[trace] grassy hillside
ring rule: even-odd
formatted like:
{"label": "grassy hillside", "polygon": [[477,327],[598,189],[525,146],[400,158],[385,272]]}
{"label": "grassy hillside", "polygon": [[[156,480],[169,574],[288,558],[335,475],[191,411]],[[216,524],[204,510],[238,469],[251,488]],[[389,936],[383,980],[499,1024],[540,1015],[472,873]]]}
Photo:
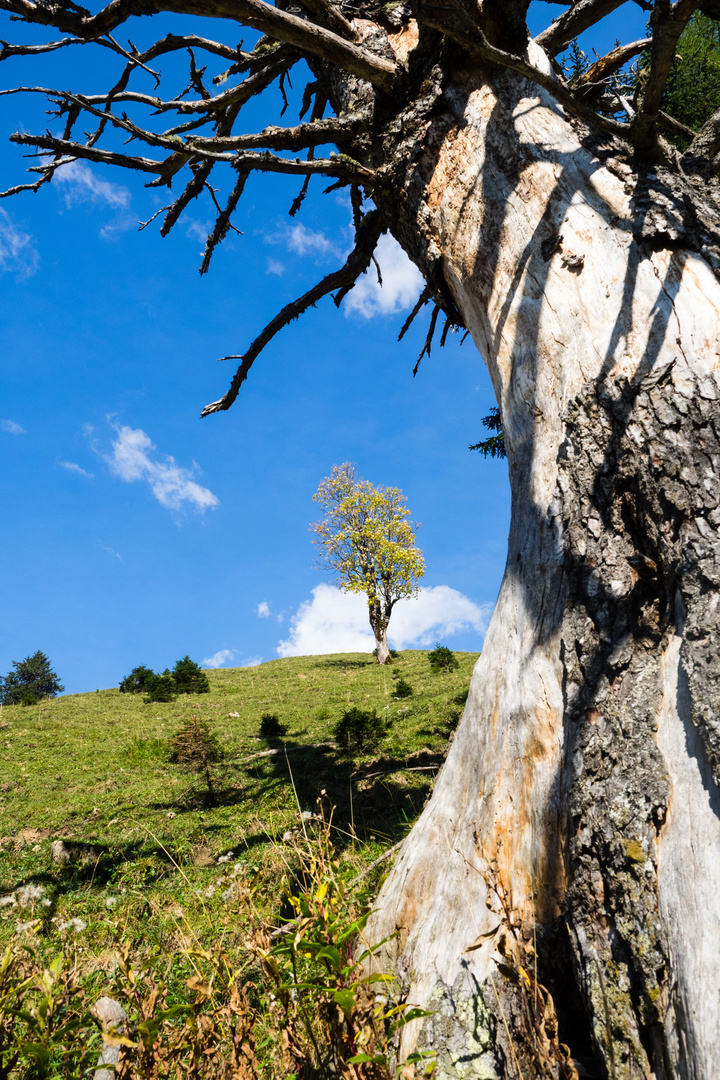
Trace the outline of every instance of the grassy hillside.
{"label": "grassy hillside", "polygon": [[[0,717],[0,938],[17,941],[17,926],[35,922],[25,932],[41,945],[69,931],[71,918],[87,924],[77,939],[87,969],[111,969],[113,945],[127,936],[168,943],[187,934],[200,941],[219,932],[237,933],[233,898],[242,886],[260,915],[279,912],[294,872],[288,852],[302,827],[299,811],[334,810],[332,838],[341,861],[357,874],[403,836],[424,806],[463,706],[476,654],[457,654],[458,671],[433,675],[424,651],[405,651],[390,668],[379,668],[367,654],[282,659],[249,669],[208,671],[210,694],[178,697],[172,704],[144,704],[142,697],[111,690],[65,696],[30,707],[4,707]],[[225,756],[211,772],[218,804],[210,807],[202,781],[169,761],[169,741],[185,719],[194,714],[209,721]],[[348,760],[332,742],[332,728],[350,706],[375,709],[387,720],[387,735],[375,753]],[[259,730],[262,713],[273,713],[288,729],[283,739],[261,739]],[[50,859],[51,843],[62,839],[74,857],[69,865],[57,866]],[[411,697],[394,696],[400,677],[413,688]],[[42,886],[43,903],[24,891],[26,885]],[[385,861],[368,881],[374,885],[389,864]]]}

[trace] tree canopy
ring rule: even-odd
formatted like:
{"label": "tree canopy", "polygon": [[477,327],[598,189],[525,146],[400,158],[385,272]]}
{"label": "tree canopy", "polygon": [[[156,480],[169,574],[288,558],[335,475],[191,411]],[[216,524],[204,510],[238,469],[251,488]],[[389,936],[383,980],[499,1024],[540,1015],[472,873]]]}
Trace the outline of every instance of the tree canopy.
{"label": "tree canopy", "polygon": [[415,595],[424,572],[424,558],[415,543],[417,526],[408,521],[410,512],[404,504],[406,499],[398,488],[374,486],[362,478],[357,478],[354,465],[345,463],[332,469],[331,476],[322,481],[313,499],[325,510],[323,519],[311,526],[323,551],[325,564],[331,568],[344,591],[367,594],[370,623],[376,638],[378,663],[388,662],[387,629],[393,609],[399,599]]}
{"label": "tree canopy", "polygon": [[13,661],[13,669],[4,678],[0,678],[0,703],[5,705],[28,704],[56,696],[64,690],[51,666],[49,658],[39,650],[21,661]]}

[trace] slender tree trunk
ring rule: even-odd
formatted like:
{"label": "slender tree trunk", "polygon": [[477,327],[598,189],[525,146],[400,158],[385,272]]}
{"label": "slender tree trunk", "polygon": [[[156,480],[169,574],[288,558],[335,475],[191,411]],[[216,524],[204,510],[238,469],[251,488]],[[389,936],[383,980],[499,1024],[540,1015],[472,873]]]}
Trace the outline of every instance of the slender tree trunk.
{"label": "slender tree trunk", "polygon": [[382,618],[382,614],[379,609],[381,604],[377,599],[374,605],[370,604],[370,625],[375,636],[375,642],[379,664],[383,664],[390,663],[390,648],[388,644],[388,620]]}
{"label": "slender tree trunk", "polygon": [[561,1043],[597,1077],[709,1080],[720,1075],[720,641],[719,438],[720,288],[717,278],[718,218],[696,188],[659,170],[638,172],[615,147],[601,144],[516,76],[472,68],[456,71],[424,133],[408,180],[397,202],[397,233],[422,265],[443,278],[490,370],[502,413],[512,492],[512,520],[506,571],[464,715],[429,804],[408,839],[379,898],[368,932],[373,941],[399,930],[391,948],[410,1001],[436,1013],[403,1029],[402,1055],[416,1046],[437,1050],[439,1078],[576,1076]]}

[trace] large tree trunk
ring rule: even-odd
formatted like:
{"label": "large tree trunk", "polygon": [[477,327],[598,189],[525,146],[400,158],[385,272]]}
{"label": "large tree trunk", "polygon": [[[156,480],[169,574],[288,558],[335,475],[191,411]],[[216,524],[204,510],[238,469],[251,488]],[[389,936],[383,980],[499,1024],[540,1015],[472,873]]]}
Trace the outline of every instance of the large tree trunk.
{"label": "large tree trunk", "polygon": [[[596,1076],[711,1079],[720,1075],[720,670],[719,409],[720,286],[716,277],[718,220],[691,186],[658,170],[636,171],[615,148],[600,144],[518,76],[473,68],[456,72],[426,130],[407,200],[427,246],[418,261],[433,253],[445,282],[490,370],[502,414],[512,490],[512,520],[506,573],[460,726],[428,805],[381,892],[368,933],[374,941],[399,930],[391,948],[411,1001],[437,1012],[403,1030],[403,1055],[416,1045],[438,1051],[438,1077],[574,1076],[560,1042]],[[407,205],[397,231],[412,249]],[[542,985],[553,994],[559,1017],[559,1035]]]}

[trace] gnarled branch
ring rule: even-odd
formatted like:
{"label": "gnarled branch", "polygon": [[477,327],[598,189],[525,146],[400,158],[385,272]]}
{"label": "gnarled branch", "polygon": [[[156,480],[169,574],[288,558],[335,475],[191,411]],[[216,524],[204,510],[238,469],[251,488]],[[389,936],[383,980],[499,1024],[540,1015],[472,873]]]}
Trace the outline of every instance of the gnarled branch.
{"label": "gnarled branch", "polygon": [[256,358],[278,332],[329,293],[339,290],[335,300],[337,306],[360,276],[367,270],[382,229],[379,211],[370,211],[362,220],[357,231],[355,245],[343,267],[327,276],[301,297],[284,307],[253,342],[245,354],[225,357],[221,359],[238,359],[242,361],[234,376],[227,393],[219,400],[209,404],[202,410],[201,417],[226,410],[232,405]]}
{"label": "gnarled branch", "polygon": [[336,64],[343,69],[366,80],[385,92],[390,92],[399,69],[395,63],[347,40],[330,30],[259,0],[213,0],[209,3],[195,0],[113,0],[96,15],[82,14],[53,3],[41,3],[37,0],[0,0],[0,10],[7,10],[31,22],[55,27],[64,33],[69,33],[85,39],[98,38],[110,33],[132,16],[157,14],[162,11],[196,16],[201,15],[238,21],[313,55]]}

